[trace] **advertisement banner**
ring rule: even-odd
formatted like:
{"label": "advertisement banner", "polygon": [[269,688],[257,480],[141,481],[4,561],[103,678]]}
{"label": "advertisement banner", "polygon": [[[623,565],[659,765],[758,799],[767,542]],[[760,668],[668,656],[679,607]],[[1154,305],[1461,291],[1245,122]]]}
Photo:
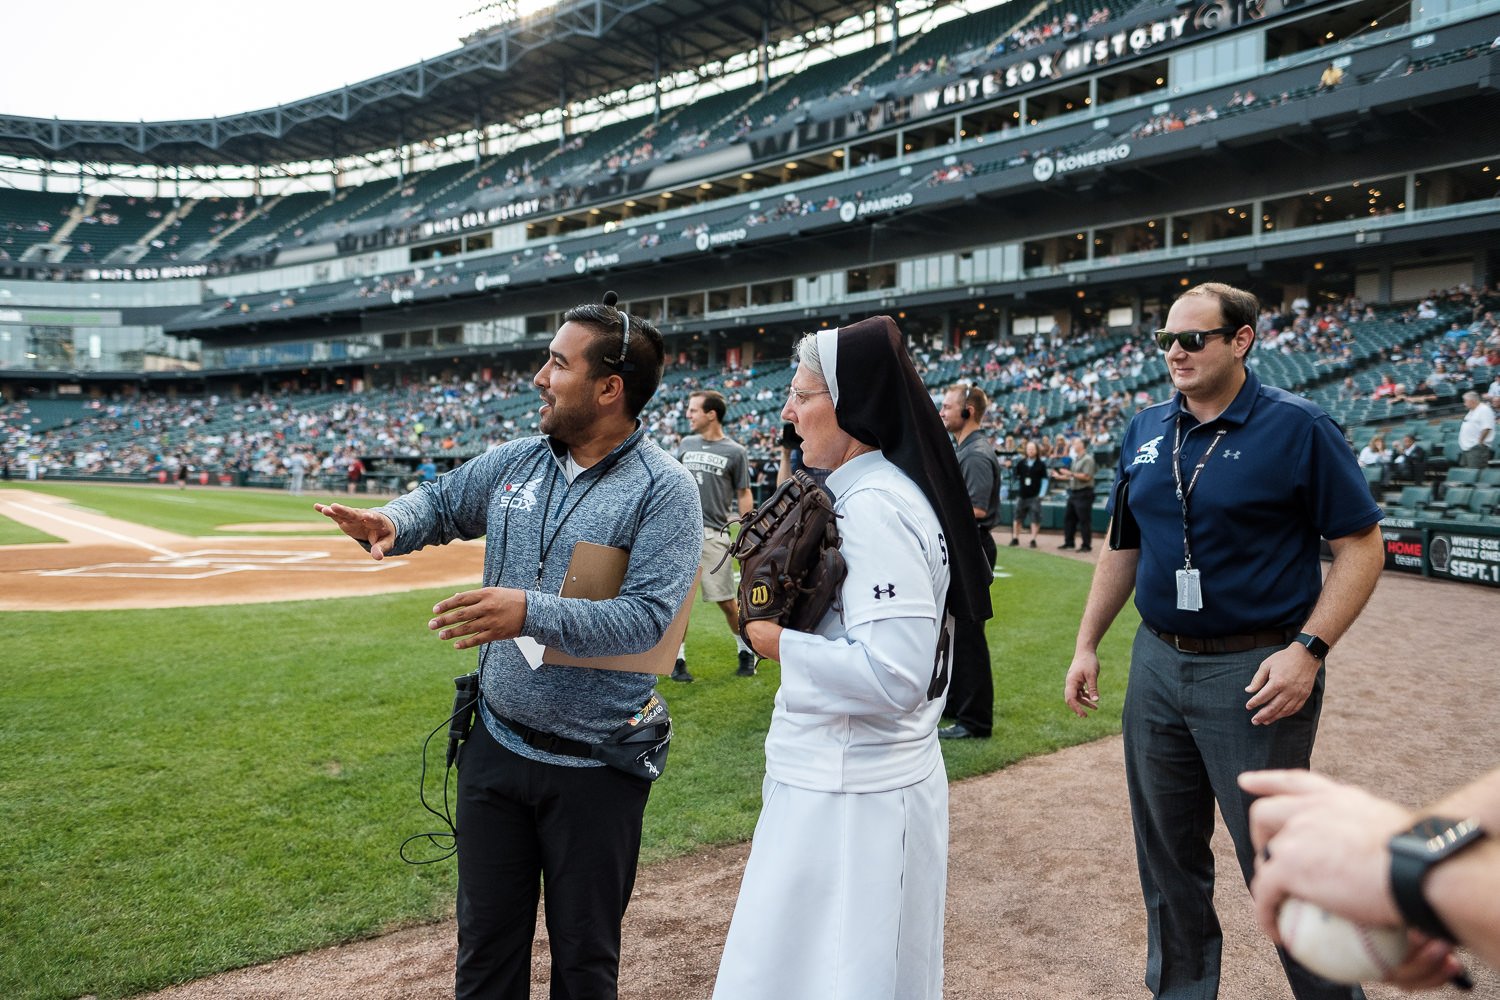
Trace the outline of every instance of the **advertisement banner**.
{"label": "advertisement banner", "polygon": [[1424,552],[1423,533],[1419,530],[1390,528],[1382,526],[1382,532],[1385,555],[1385,569],[1414,573],[1419,575],[1423,572]]}
{"label": "advertisement banner", "polygon": [[1500,587],[1500,537],[1436,531],[1430,535],[1427,554],[1433,576]]}

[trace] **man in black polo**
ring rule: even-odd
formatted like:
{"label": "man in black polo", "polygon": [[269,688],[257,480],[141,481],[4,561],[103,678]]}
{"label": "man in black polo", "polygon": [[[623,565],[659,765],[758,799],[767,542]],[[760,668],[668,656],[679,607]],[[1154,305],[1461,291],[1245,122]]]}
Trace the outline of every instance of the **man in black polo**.
{"label": "man in black polo", "polygon": [[[1098,643],[1132,591],[1143,621],[1134,641],[1123,713],[1126,772],[1148,928],[1147,984],[1156,998],[1209,998],[1217,996],[1222,936],[1213,908],[1213,814],[1216,799],[1247,881],[1254,872],[1247,796],[1236,785],[1237,774],[1249,769],[1308,767],[1323,695],[1324,658],[1361,612],[1383,569],[1380,517],[1350,449],[1328,414],[1297,396],[1262,384],[1244,361],[1254,342],[1258,303],[1252,294],[1215,282],[1192,288],[1176,301],[1157,337],[1177,392],[1169,401],[1139,412],[1125,433],[1112,502],[1111,546],[1099,558],[1065,685],[1065,702],[1081,717],[1100,706]],[[1282,954],[1282,960],[1297,1000],[1363,998],[1361,989],[1326,982]],[[1327,539],[1334,561],[1322,581],[1319,538]]]}
{"label": "man in black polo", "polygon": [[[996,548],[992,532],[999,522],[1000,465],[990,438],[980,431],[980,423],[990,402],[985,392],[977,386],[958,384],[946,391],[939,412],[945,428],[954,435],[958,462],[978,530],[981,547],[992,573],[996,560]],[[992,668],[983,622],[960,621],[955,626],[952,671],[945,714],[956,719],[955,724],[937,730],[941,739],[988,738],[992,732],[994,695]]]}

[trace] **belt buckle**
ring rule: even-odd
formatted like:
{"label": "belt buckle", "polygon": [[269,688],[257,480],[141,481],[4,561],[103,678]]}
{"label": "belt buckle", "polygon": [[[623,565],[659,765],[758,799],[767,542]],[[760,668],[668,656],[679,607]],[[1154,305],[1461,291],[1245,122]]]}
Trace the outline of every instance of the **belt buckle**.
{"label": "belt buckle", "polygon": [[1182,636],[1179,634],[1173,634],[1173,645],[1177,652],[1184,653],[1192,653],[1196,651],[1189,649],[1184,649],[1181,642]]}

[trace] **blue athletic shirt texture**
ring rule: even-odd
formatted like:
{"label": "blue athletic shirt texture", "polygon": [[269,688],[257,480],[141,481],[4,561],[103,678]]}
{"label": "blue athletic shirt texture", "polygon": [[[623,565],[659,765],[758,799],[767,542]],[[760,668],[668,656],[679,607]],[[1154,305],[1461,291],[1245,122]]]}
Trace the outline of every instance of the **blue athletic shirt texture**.
{"label": "blue athletic shirt texture", "polygon": [[[1141,531],[1142,544],[1136,576],[1135,603],[1145,623],[1162,631],[1198,637],[1244,634],[1260,629],[1303,625],[1321,590],[1320,538],[1337,539],[1378,523],[1383,517],[1337,424],[1319,407],[1284,390],[1264,385],[1251,370],[1232,404],[1217,419],[1202,425],[1184,409],[1180,393],[1135,415],[1124,436],[1117,475],[1129,478],[1128,503]],[[1225,431],[1189,496],[1192,565],[1201,572],[1203,609],[1195,612],[1177,609],[1176,572],[1184,566],[1183,517],[1171,468],[1175,423],[1180,415],[1182,426],[1180,469],[1184,486],[1218,431]]]}
{"label": "blue athletic shirt texture", "polygon": [[[487,538],[483,585],[526,590],[524,634],[576,657],[641,653],[657,644],[686,596],[701,558],[702,516],[697,486],[682,466],[638,429],[619,447],[568,484],[562,463],[567,452],[544,436],[515,440],[492,450],[383,507],[398,531],[392,556],[459,539]],[[597,761],[542,752],[530,747],[493,717],[502,715],[536,729],[587,743],[599,743],[641,708],[655,685],[655,675],[543,663],[533,671],[514,642],[506,639],[480,648],[484,720],[498,742],[523,757],[563,766],[601,766]],[[596,602],[558,597],[574,544],[580,540],[621,548],[631,553],[619,597]],[[536,573],[546,551],[540,583]]]}

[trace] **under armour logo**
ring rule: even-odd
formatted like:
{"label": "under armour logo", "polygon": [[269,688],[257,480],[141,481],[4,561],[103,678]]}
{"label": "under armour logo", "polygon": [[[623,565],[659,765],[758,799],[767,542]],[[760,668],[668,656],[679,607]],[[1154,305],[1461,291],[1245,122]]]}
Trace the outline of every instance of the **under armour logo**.
{"label": "under armour logo", "polygon": [[887,597],[894,598],[895,594],[894,584],[890,583],[883,587],[879,585],[874,585],[874,595],[877,600]]}
{"label": "under armour logo", "polygon": [[1226,459],[1238,460],[1241,456],[1241,451],[1237,450],[1226,450],[1222,453]]}

